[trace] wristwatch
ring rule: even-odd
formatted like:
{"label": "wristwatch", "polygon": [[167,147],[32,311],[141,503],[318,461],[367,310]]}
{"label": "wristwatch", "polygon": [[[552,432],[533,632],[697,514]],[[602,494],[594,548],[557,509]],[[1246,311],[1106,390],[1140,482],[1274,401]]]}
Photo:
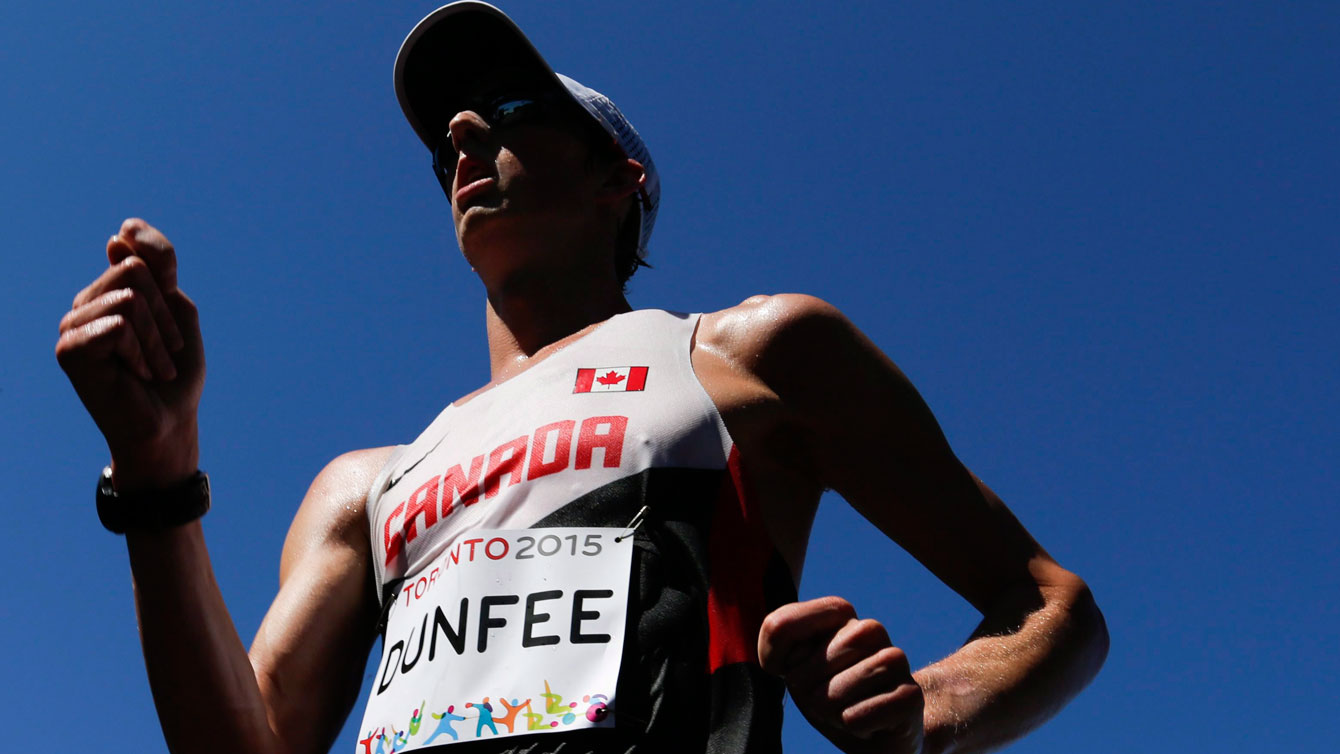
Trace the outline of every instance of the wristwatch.
{"label": "wristwatch", "polygon": [[108,465],[102,471],[98,481],[96,500],[98,515],[103,526],[113,533],[122,534],[131,529],[164,529],[182,525],[202,517],[210,509],[210,489],[207,473],[198,470],[189,478],[171,487],[119,494],[112,485],[112,469]]}

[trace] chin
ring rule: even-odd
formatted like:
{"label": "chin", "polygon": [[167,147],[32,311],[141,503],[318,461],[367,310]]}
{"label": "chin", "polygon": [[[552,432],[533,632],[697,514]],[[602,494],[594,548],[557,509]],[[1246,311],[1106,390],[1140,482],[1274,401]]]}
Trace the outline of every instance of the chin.
{"label": "chin", "polygon": [[534,238],[504,223],[471,222],[458,225],[457,241],[463,255],[472,268],[482,275],[487,271],[508,277],[512,268],[518,270],[534,267],[541,260],[531,258],[531,251],[539,246],[527,239]]}

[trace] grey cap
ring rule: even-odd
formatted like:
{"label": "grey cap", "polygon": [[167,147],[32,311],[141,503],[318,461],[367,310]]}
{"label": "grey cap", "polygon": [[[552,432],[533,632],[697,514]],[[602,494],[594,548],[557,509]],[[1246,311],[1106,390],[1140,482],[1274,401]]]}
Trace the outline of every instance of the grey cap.
{"label": "grey cap", "polygon": [[394,88],[403,113],[422,142],[431,150],[447,132],[450,119],[465,107],[481,81],[496,80],[501,76],[535,92],[550,90],[565,93],[597,122],[626,155],[642,164],[647,178],[642,189],[641,223],[638,255],[644,260],[659,204],[660,192],[659,176],[645,144],[633,126],[610,99],[568,77],[556,73],[509,17],[489,3],[464,0],[440,7],[421,20],[407,36],[398,53],[394,69]]}

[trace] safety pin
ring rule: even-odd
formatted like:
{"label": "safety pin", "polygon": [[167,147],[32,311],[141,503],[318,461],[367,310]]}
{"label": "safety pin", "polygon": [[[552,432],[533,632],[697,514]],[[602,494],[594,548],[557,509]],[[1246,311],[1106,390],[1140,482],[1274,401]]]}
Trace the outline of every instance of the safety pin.
{"label": "safety pin", "polygon": [[645,515],[649,507],[644,504],[640,509],[626,525],[624,533],[615,537],[613,542],[618,543],[632,535],[636,529],[644,521]]}

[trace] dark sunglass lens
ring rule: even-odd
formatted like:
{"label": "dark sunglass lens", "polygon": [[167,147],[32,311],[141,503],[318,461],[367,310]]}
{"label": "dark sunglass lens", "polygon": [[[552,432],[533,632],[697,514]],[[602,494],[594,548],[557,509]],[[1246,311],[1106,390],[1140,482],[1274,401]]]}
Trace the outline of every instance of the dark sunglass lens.
{"label": "dark sunglass lens", "polygon": [[457,155],[449,136],[441,141],[433,151],[433,171],[449,201],[452,195],[452,184],[457,163]]}
{"label": "dark sunglass lens", "polygon": [[488,119],[491,125],[496,128],[504,128],[539,119],[542,115],[543,108],[537,101],[526,98],[515,98],[499,103],[493,107]]}
{"label": "dark sunglass lens", "polygon": [[450,176],[455,170],[458,156],[450,137],[445,137],[437,146],[434,150],[433,155],[433,159],[434,169],[439,172]]}

